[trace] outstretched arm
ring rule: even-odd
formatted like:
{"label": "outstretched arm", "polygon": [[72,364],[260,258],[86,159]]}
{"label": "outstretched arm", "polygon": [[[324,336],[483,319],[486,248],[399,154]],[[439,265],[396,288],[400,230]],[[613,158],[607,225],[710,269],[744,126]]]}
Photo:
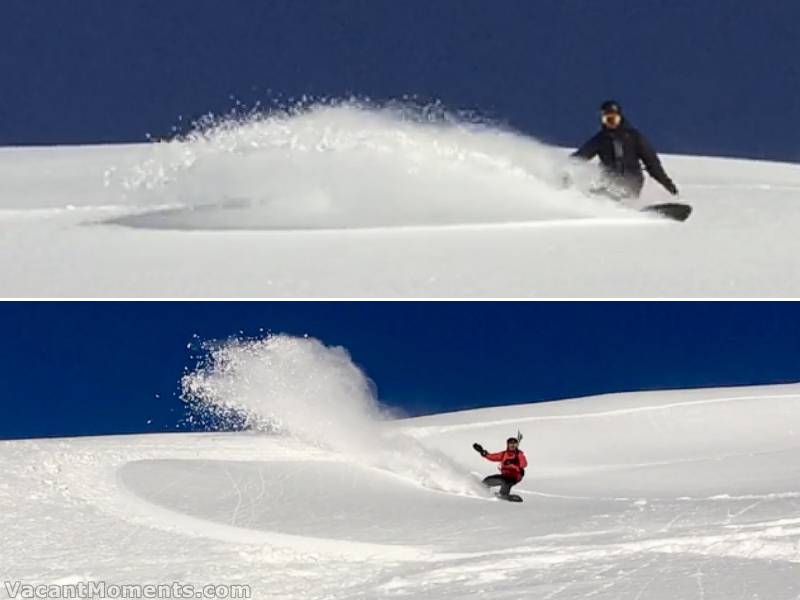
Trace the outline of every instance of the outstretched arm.
{"label": "outstretched arm", "polygon": [[673,195],[677,195],[678,191],[674,183],[666,173],[657,154],[652,146],[646,138],[639,132],[638,139],[638,153],[639,157],[643,162],[648,173],[668,191]]}
{"label": "outstretched arm", "polygon": [[588,160],[590,160],[598,154],[599,150],[599,134],[596,134],[575,151],[571,156]]}
{"label": "outstretched arm", "polygon": [[484,455],[483,455],[486,459],[494,462],[498,462],[502,461],[505,454],[505,453],[506,452],[502,451],[500,452],[492,453],[488,453]]}

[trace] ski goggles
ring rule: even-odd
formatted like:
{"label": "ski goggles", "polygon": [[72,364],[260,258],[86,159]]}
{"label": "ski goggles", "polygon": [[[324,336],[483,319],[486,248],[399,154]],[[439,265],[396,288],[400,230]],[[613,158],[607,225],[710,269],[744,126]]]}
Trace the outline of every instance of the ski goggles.
{"label": "ski goggles", "polygon": [[613,126],[619,125],[622,117],[619,113],[615,112],[605,112],[601,114],[601,119],[602,123],[606,125]]}

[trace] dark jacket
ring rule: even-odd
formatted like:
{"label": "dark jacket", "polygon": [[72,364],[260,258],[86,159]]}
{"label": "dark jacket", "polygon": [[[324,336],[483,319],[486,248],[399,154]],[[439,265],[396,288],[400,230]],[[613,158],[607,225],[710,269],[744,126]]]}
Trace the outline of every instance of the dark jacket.
{"label": "dark jacket", "polygon": [[573,155],[588,160],[598,156],[606,171],[612,176],[631,181],[640,188],[643,182],[641,163],[643,163],[647,171],[652,177],[673,194],[677,192],[674,184],[664,170],[655,151],[648,141],[639,131],[632,127],[624,119],[617,129],[604,128],[580,147]]}

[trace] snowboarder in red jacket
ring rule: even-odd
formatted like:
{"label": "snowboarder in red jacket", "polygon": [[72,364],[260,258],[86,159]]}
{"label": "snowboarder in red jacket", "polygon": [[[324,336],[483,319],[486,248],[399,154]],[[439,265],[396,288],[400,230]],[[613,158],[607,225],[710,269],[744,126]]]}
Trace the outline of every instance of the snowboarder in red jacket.
{"label": "snowboarder in red jacket", "polygon": [[524,453],[519,448],[519,439],[510,436],[507,440],[507,446],[506,450],[494,453],[489,453],[478,443],[473,444],[473,448],[487,460],[500,463],[499,468],[500,474],[486,477],[482,483],[488,487],[500,486],[500,496],[508,496],[512,487],[521,481],[524,476],[527,465],[527,460]]}

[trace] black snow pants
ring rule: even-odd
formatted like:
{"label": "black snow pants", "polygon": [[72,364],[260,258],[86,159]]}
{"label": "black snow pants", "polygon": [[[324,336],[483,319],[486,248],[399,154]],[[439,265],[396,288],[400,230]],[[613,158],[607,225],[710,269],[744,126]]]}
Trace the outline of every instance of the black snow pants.
{"label": "black snow pants", "polygon": [[499,475],[492,475],[485,478],[482,482],[486,487],[493,487],[500,486],[500,495],[506,496],[510,494],[511,487],[517,484],[518,482],[512,478],[506,477]]}

